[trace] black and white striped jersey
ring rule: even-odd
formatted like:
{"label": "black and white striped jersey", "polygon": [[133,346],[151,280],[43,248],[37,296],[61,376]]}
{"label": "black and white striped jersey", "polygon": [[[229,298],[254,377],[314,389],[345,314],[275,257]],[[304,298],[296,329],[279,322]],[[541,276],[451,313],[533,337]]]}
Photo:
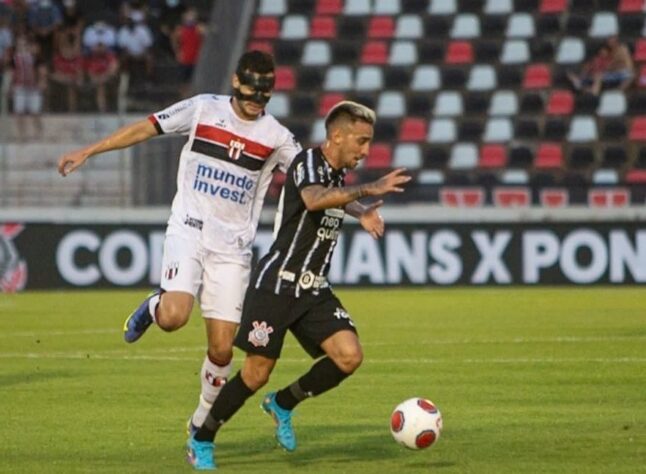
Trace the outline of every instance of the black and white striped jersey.
{"label": "black and white striped jersey", "polygon": [[345,213],[342,207],[308,212],[299,191],[310,185],[321,185],[327,188],[344,186],[345,169],[337,170],[333,169],[326,160],[320,147],[301,151],[294,159],[287,172],[287,177],[281,197],[278,216],[280,225],[274,242],[268,254],[263,257],[256,267],[250,284],[258,288],[267,289],[277,294],[285,294],[299,297],[305,290],[317,294],[320,288],[328,287],[327,275]]}

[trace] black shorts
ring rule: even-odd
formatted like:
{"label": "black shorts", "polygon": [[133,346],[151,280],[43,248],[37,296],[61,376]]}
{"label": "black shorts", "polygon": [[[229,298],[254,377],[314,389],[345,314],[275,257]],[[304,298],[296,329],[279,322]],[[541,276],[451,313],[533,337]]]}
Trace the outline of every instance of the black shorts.
{"label": "black shorts", "polygon": [[261,355],[274,359],[279,358],[287,330],[290,330],[301,345],[311,357],[315,358],[325,354],[320,345],[323,341],[340,330],[350,330],[356,333],[354,324],[338,299],[330,289],[322,289],[318,295],[307,293],[298,298],[286,295],[277,295],[267,290],[249,287],[246,293],[240,327],[234,342],[235,346],[248,353]]}

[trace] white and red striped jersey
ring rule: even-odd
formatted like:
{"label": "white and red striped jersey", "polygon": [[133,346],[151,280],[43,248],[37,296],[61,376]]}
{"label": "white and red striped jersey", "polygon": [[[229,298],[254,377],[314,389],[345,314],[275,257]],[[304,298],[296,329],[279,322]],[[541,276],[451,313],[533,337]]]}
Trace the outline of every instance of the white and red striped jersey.
{"label": "white and red striped jersey", "polygon": [[188,139],[181,152],[177,180],[177,192],[174,198],[167,233],[171,235],[188,235],[200,230],[202,244],[206,249],[224,254],[250,256],[252,243],[255,236],[261,209],[274,169],[279,168],[284,173],[301,147],[289,130],[283,126],[272,116],[266,113],[254,120],[245,120],[239,117],[232,108],[230,96],[203,94],[177,103],[162,111],[152,114],[149,119],[160,133],[174,133],[187,135]]}

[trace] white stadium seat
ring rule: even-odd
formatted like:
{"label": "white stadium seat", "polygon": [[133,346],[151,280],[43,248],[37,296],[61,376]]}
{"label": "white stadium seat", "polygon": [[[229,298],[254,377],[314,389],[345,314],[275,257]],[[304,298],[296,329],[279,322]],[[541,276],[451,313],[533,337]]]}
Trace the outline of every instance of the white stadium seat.
{"label": "white stadium seat", "polygon": [[593,184],[607,185],[610,184],[619,184],[619,179],[617,171],[613,169],[598,169],[593,173],[592,180]]}
{"label": "white stadium seat", "polygon": [[514,7],[513,4],[513,0],[487,0],[484,9],[484,14],[507,14],[513,11]]}
{"label": "white stadium seat", "polygon": [[345,4],[343,13],[346,15],[370,15],[372,7],[371,6],[371,0],[345,0]]}
{"label": "white stadium seat", "polygon": [[508,40],[504,42],[500,57],[500,61],[504,64],[513,64],[526,63],[530,57],[529,47],[526,41],[522,40]]}
{"label": "white stadium seat", "polygon": [[402,15],[397,18],[394,37],[399,38],[414,38],[412,39],[422,38],[424,34],[422,21],[419,16],[407,14],[406,15]]}
{"label": "white stadium seat", "polygon": [[475,38],[480,36],[480,25],[478,17],[474,14],[460,14],[455,17],[450,33],[450,38],[459,38],[466,39]]}
{"label": "white stadium seat", "polygon": [[392,44],[389,55],[388,63],[391,65],[403,66],[404,65],[414,65],[418,62],[417,49],[415,43],[411,41],[394,41]]}
{"label": "white stadium seat", "polygon": [[471,69],[466,87],[471,91],[484,91],[494,89],[496,86],[497,78],[495,69],[489,65],[476,65]]}
{"label": "white stadium seat", "polygon": [[418,91],[430,91],[439,89],[441,86],[441,76],[437,66],[429,65],[420,65],[414,70],[413,77],[411,81],[411,90]]}
{"label": "white stadium seat", "polygon": [[488,114],[492,116],[508,116],[515,115],[518,111],[518,100],[516,95],[513,91],[507,90],[501,90],[494,93],[490,102]]}
{"label": "white stadium seat", "polygon": [[448,164],[448,167],[452,169],[469,169],[477,167],[478,157],[478,150],[476,145],[471,143],[457,143],[452,148]]}
{"label": "white stadium seat", "polygon": [[594,141],[598,139],[596,123],[593,117],[589,116],[575,116],[570,123],[570,127],[567,139],[572,142],[585,142]]}
{"label": "white stadium seat", "polygon": [[356,75],[355,86],[355,90],[369,90],[371,91],[383,89],[383,73],[381,68],[377,66],[362,66],[357,69]]}
{"label": "white stadium seat", "polygon": [[331,66],[326,72],[323,86],[324,90],[331,90],[340,91],[351,90],[353,82],[352,77],[352,69],[348,66],[338,65],[336,66]]}
{"label": "white stadium seat", "polygon": [[286,117],[290,114],[289,99],[287,94],[280,92],[274,92],[270,100],[267,105],[267,111],[274,116],[280,118]]}
{"label": "white stadium seat", "polygon": [[508,22],[506,32],[506,37],[519,38],[530,38],[535,36],[535,29],[533,17],[527,13],[517,13],[510,16]]}
{"label": "white stadium seat", "polygon": [[313,124],[310,136],[310,143],[323,143],[325,139],[326,135],[325,125],[325,121],[323,118],[319,118]]}
{"label": "white stadium seat", "polygon": [[288,39],[292,40],[297,39],[304,39],[309,37],[309,24],[307,18],[302,15],[288,15],[283,19],[280,36],[283,39]]}
{"label": "white stadium seat", "polygon": [[404,97],[402,92],[394,91],[385,91],[380,94],[377,101],[376,113],[378,117],[390,118],[397,117],[403,117],[406,113],[406,109]]}
{"label": "white stadium seat", "polygon": [[518,169],[509,169],[502,172],[501,181],[505,184],[528,184],[528,175],[527,171]]}
{"label": "white stadium seat", "polygon": [[400,0],[374,0],[373,15],[396,15],[400,13],[401,9]]}
{"label": "white stadium seat", "polygon": [[313,40],[306,42],[303,51],[301,62],[304,65],[312,66],[325,65],[329,64],[331,61],[331,53],[329,44],[325,41]]}
{"label": "white stadium seat", "polygon": [[441,118],[439,119],[435,119],[430,122],[429,130],[427,138],[427,141],[433,143],[447,143],[455,141],[456,137],[456,126],[454,121],[450,119]]}
{"label": "white stadium seat", "polygon": [[560,43],[556,55],[556,62],[560,64],[569,64],[580,63],[585,58],[585,47],[584,43],[581,39],[572,37],[565,37]]}
{"label": "white stadium seat", "polygon": [[409,169],[414,169],[422,167],[422,153],[419,145],[411,143],[401,143],[396,146],[393,153],[393,159],[392,166],[396,168],[401,167],[405,167]]}
{"label": "white stadium seat", "polygon": [[444,183],[444,177],[442,172],[437,170],[421,170],[418,175],[417,182],[421,184],[435,185],[439,185]]}
{"label": "white stadium seat", "polygon": [[430,0],[428,9],[428,13],[436,15],[450,15],[455,14],[457,9],[456,0]]}
{"label": "white stadium seat", "polygon": [[603,92],[601,96],[599,104],[596,113],[600,116],[604,117],[611,116],[622,116],[626,111],[626,97],[622,91],[612,90]]}
{"label": "white stadium seat", "polygon": [[594,15],[589,31],[589,36],[594,37],[608,37],[617,35],[619,30],[618,21],[616,14],[611,12],[599,12]]}
{"label": "white stadium seat", "polygon": [[287,11],[287,0],[261,0],[259,5],[258,14],[261,15],[271,16],[284,15]]}
{"label": "white stadium seat", "polygon": [[443,91],[438,94],[436,98],[433,114],[436,116],[457,116],[463,114],[463,103],[461,94],[454,91]]}
{"label": "white stadium seat", "polygon": [[483,139],[484,142],[491,142],[500,143],[509,141],[513,136],[513,127],[510,119],[506,118],[492,118],[487,121],[485,128]]}

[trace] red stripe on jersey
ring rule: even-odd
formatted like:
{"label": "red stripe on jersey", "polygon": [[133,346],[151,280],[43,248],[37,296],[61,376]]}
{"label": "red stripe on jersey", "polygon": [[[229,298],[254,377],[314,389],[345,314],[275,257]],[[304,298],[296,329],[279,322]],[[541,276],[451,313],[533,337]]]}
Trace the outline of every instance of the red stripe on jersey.
{"label": "red stripe on jersey", "polygon": [[196,131],[196,137],[205,139],[216,142],[228,147],[231,141],[236,141],[244,144],[244,153],[265,160],[273,153],[274,149],[262,144],[253,141],[220,128],[201,124],[198,124]]}
{"label": "red stripe on jersey", "polygon": [[164,134],[164,132],[156,117],[157,116],[150,114],[147,118],[154,126],[156,130],[159,135]]}

